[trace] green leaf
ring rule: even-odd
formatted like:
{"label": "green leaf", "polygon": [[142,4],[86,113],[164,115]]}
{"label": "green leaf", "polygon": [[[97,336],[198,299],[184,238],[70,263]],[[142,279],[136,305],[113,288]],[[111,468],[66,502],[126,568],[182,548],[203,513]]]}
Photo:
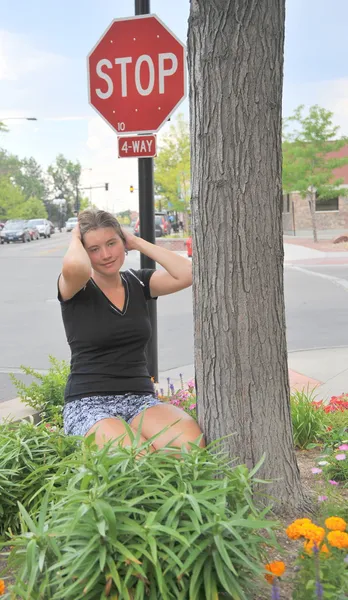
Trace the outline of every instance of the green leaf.
{"label": "green leaf", "polygon": [[189,587],[190,600],[198,600],[201,588],[202,582],[202,577],[201,573],[205,562],[207,557],[204,553],[199,556],[195,562],[190,579],[190,589]]}

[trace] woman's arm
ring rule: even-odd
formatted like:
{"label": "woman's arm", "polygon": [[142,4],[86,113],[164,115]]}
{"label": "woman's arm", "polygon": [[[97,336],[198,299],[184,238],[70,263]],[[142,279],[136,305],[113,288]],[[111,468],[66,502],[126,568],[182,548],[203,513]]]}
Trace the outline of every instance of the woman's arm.
{"label": "woman's arm", "polygon": [[63,260],[62,274],[59,279],[59,289],[62,299],[66,301],[71,298],[86,285],[91,276],[91,263],[87,253],[82,244],[79,226],[76,226],[72,233],[72,238],[68,249]]}
{"label": "woman's arm", "polygon": [[192,266],[190,260],[171,251],[148,242],[131,234],[125,233],[128,250],[137,250],[152,259],[163,267],[166,271],[156,271],[152,276],[150,280],[150,292],[153,297],[170,294],[186,288],[192,285]]}

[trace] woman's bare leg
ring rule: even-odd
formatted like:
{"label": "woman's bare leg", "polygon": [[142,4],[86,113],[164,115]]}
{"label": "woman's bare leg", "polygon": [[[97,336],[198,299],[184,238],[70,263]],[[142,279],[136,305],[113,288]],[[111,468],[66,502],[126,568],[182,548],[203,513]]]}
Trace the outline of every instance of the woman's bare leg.
{"label": "woman's bare leg", "polygon": [[[118,440],[117,443],[123,446],[129,446],[133,443],[128,434],[123,422],[115,418],[105,418],[94,424],[86,434],[85,437],[95,433],[95,441],[99,448],[102,448],[108,441],[120,438],[120,436],[124,436],[123,440]],[[139,441],[139,445],[142,445],[148,439],[141,435]],[[131,428],[135,436],[138,430],[132,424]],[[150,445],[150,450],[153,451],[153,449]]]}

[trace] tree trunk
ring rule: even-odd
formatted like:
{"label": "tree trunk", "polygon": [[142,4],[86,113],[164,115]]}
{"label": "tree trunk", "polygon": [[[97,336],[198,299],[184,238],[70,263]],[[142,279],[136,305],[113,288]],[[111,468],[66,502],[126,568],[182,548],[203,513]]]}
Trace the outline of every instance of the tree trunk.
{"label": "tree trunk", "polygon": [[313,239],[315,243],[318,241],[317,233],[316,216],[316,196],[315,192],[310,192],[309,201],[309,205],[312,223]]}
{"label": "tree trunk", "polygon": [[265,453],[266,459],[261,471],[262,476],[273,480],[266,490],[284,506],[303,507],[304,499],[293,445],[289,398],[283,279],[282,197],[281,172],[281,117],[285,0],[191,0],[188,40],[190,83],[193,244],[194,283],[195,357],[199,421],[208,441],[233,433],[225,442],[229,455],[250,466],[255,465]]}

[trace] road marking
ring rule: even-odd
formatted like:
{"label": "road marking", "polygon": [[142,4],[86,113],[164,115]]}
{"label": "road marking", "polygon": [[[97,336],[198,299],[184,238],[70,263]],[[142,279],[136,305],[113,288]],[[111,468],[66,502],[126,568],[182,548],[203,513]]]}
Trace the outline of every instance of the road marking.
{"label": "road marking", "polygon": [[346,291],[348,291],[348,281],[344,279],[333,276],[328,275],[326,274],[315,272],[307,268],[304,268],[299,266],[287,265],[288,268],[317,277],[319,277],[327,280],[341,287]]}
{"label": "road marking", "polygon": [[49,254],[58,250],[60,250],[66,248],[67,246],[65,243],[64,245],[56,246],[52,248],[45,250],[39,253],[39,256],[43,256]]}
{"label": "road marking", "polygon": [[[0,374],[13,374],[17,375],[18,374],[25,375],[24,371],[20,368],[12,367],[14,368],[8,367],[0,367]],[[36,369],[34,368],[35,371],[42,375],[45,375],[49,373],[49,370],[41,369]]]}

